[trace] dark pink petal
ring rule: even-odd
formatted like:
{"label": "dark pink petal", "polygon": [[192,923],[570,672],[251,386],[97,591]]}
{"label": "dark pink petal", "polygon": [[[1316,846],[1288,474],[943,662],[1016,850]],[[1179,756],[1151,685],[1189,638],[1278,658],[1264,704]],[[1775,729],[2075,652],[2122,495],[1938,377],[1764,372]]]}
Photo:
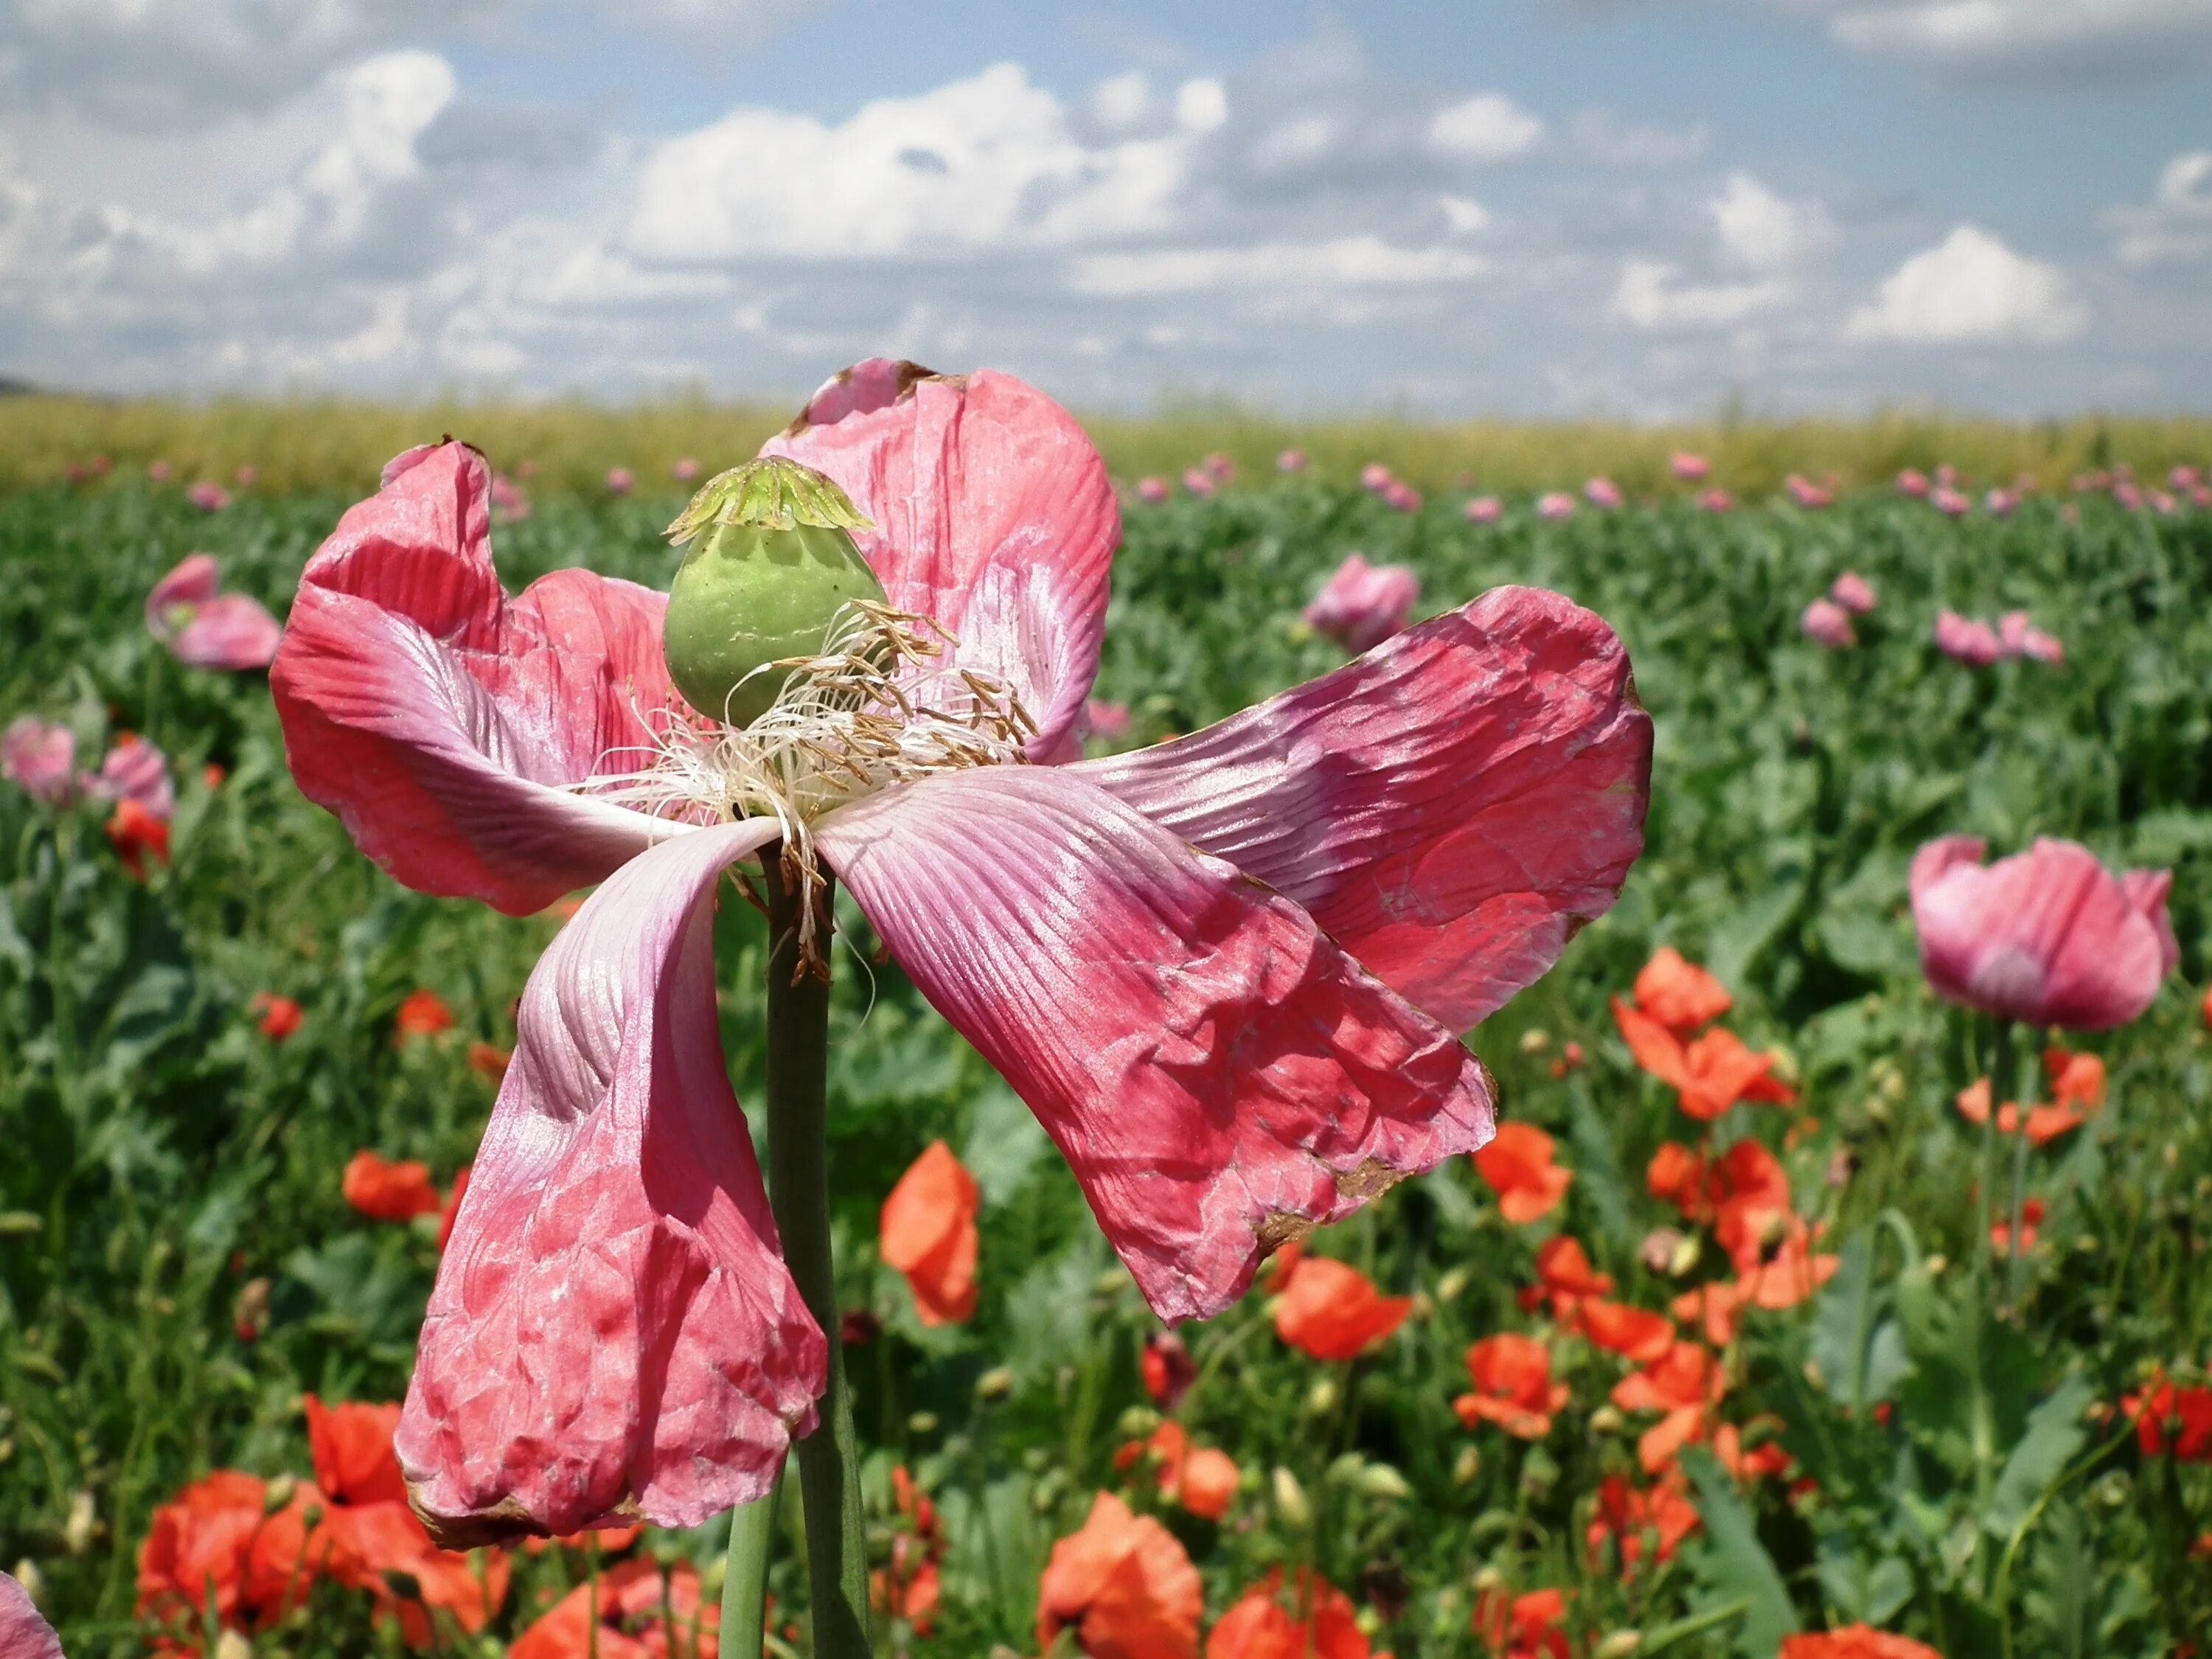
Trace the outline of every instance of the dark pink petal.
{"label": "dark pink petal", "polygon": [[166,754],[147,738],[133,734],[125,736],[107,750],[98,774],[87,781],[88,793],[98,799],[117,801],[137,801],[154,818],[164,823],[174,817],[176,801]]}
{"label": "dark pink petal", "polygon": [[1316,631],[1358,653],[1402,631],[1408,611],[1419,595],[1419,579],[1409,568],[1401,565],[1372,566],[1359,552],[1349,555],[1304,611],[1304,620]]}
{"label": "dark pink petal", "polygon": [[1316,1225],[1340,1218],[1401,1178],[1485,1144],[1494,1131],[1488,1079],[1451,1035],[1400,1000],[1329,941],[1297,905],[1194,849],[1067,769],[997,767],[944,775],[884,792],[835,812],[817,825],[817,842],[909,977],[1030,1104],[1068,1160],[1104,1231],[1154,1310],[1167,1319],[1210,1316],[1236,1298],[1267,1253]]}
{"label": "dark pink petal", "polygon": [[64,1659],[58,1637],[14,1576],[0,1571],[0,1655],[8,1659]]}
{"label": "dark pink petal", "polygon": [[[165,643],[172,641],[181,620],[188,620],[191,610],[216,597],[218,582],[218,567],[213,555],[202,551],[189,554],[156,584],[148,595],[144,611],[149,630]],[[183,611],[182,618],[173,613]]]}
{"label": "dark pink petal", "polygon": [[2161,979],[2179,964],[2179,951],[2166,906],[2172,885],[2171,870],[2131,869],[2122,873],[2121,882],[2129,903],[2150,921],[2160,940]]}
{"label": "dark pink petal", "polygon": [[202,603],[177,634],[171,648],[178,659],[189,665],[235,672],[265,667],[273,659],[282,638],[282,627],[265,608],[248,595],[222,595]]}
{"label": "dark pink petal", "polygon": [[562,1534],[619,1516],[685,1528],[767,1492],[792,1437],[808,1431],[825,1374],[826,1348],[783,1264],[744,1120],[727,1082],[719,1032],[712,944],[714,885],[726,866],[774,838],[775,824],[753,820],[689,832],[617,870],[564,927],[532,975],[520,1007],[517,1044],[439,1268],[396,1444],[416,1510],[446,1542],[522,1532]]}
{"label": "dark pink petal", "polygon": [[1553,592],[1508,586],[1404,633],[1355,662],[1186,738],[1076,769],[1171,831],[1285,893],[1370,971],[1441,1022],[1461,1030],[1479,1021],[1548,969],[1576,929],[1609,908],[1641,848],[1652,744],[1651,724],[1636,701],[1625,650],[1603,621]]}
{"label": "dark pink petal", "polygon": [[1911,904],[1925,976],[1940,996],[2005,1018],[2075,1030],[2106,1030],[2140,1017],[2154,996],[2171,961],[2154,915],[2163,916],[2163,896],[2154,879],[2132,893],[2084,848],[2068,842],[2039,838],[2028,851],[1985,866],[1960,854],[1978,844],[1952,836],[1921,850],[1911,873]]}
{"label": "dark pink petal", "polygon": [[878,527],[855,538],[896,607],[926,615],[960,639],[959,664],[1010,683],[1039,728],[1030,753],[1047,757],[1073,727],[1097,670],[1111,556],[1121,538],[1118,509],[1103,462],[1084,432],[1060,405],[1017,379],[986,369],[963,377],[943,377],[914,364],[875,358],[843,372],[819,391],[793,425],[762,450],[787,456],[833,477]]}
{"label": "dark pink petal", "polygon": [[1908,872],[1909,896],[1916,905],[1923,892],[1955,865],[1979,866],[1986,855],[1986,842],[1980,838],[1960,835],[1948,835],[1923,844],[1916,852]]}
{"label": "dark pink petal", "polygon": [[659,653],[663,594],[575,569],[545,577],[510,604],[494,572],[488,544],[488,471],[477,451],[451,442],[407,453],[388,465],[381,493],[352,508],[307,565],[270,676],[292,771],[303,793],[337,815],[360,848],[407,885],[432,895],[473,896],[514,914],[530,912],[605,874],[680,827],[577,792],[569,786],[641,767],[654,734],[682,713]]}

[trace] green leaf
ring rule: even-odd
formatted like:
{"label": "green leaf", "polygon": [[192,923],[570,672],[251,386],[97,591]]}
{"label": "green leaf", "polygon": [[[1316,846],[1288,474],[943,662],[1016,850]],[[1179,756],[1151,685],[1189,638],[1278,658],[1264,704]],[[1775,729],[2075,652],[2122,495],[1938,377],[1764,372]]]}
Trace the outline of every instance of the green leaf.
{"label": "green leaf", "polygon": [[1031,1171],[1051,1150],[1049,1139],[1035,1116],[1009,1086],[995,1080],[980,1091],[974,1103],[969,1132],[961,1161],[975,1180],[986,1206],[1003,1205],[1020,1190]]}
{"label": "green leaf", "polygon": [[1780,1574],[1759,1537],[1753,1517],[1717,1462],[1702,1447],[1686,1449],[1680,1460],[1697,1491],[1697,1508],[1705,1525],[1705,1541],[1697,1558],[1698,1578],[1710,1605],[1748,1598],[1750,1604],[1736,1632],[1737,1650],[1750,1659],[1771,1659],[1784,1637],[1801,1629],[1797,1616]]}
{"label": "green leaf", "polygon": [[2026,1431],[2005,1461],[1982,1523],[1996,1538],[2008,1539],[2025,1522],[2038,1503],[2058,1481],[2087,1437],[2082,1414],[2095,1398],[2095,1389],[2085,1376],[2072,1376],[2028,1414]]}

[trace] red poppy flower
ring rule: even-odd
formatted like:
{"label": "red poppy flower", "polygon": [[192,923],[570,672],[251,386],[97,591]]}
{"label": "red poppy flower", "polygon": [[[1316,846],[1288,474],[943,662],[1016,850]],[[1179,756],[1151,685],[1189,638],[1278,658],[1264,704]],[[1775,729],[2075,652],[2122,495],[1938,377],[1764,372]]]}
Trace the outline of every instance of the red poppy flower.
{"label": "red poppy flower", "polygon": [[2168,1453],[2181,1462],[2212,1462],[2212,1387],[2179,1385],[2161,1370],[2156,1370],[2141,1394],[2122,1396],[2121,1407],[2136,1425],[2141,1452],[2146,1458]]}
{"label": "red poppy flower", "polygon": [[1236,1494],[1240,1477],[1237,1465],[1225,1453],[1209,1448],[1193,1448],[1182,1426],[1171,1421],[1162,1423],[1146,1441],[1127,1443],[1117,1450],[1115,1459],[1116,1468],[1128,1469],[1149,1455],[1154,1461],[1160,1494],[1201,1518],[1218,1522],[1225,1514]]}
{"label": "red poppy flower", "polygon": [[1624,1476],[1608,1476],[1600,1483],[1597,1510],[1586,1531],[1586,1544],[1595,1562],[1606,1540],[1613,1540],[1623,1570],[1635,1566],[1648,1548],[1656,1546],[1656,1559],[1662,1564],[1671,1559],[1680,1542],[1698,1528],[1701,1522],[1695,1506],[1687,1499],[1681,1475],[1674,1472],[1644,1491],[1633,1488]]}
{"label": "red poppy flower", "polygon": [[165,866],[169,861],[169,825],[137,799],[127,798],[118,802],[105,827],[110,844],[130,874],[139,880],[146,879],[148,855]]}
{"label": "red poppy flower", "polygon": [[1040,1650],[1048,1651],[1062,1630],[1072,1631],[1078,1652],[1102,1659],[1195,1659],[1202,1599],[1200,1576],[1181,1545],[1156,1519],[1135,1516],[1118,1498],[1099,1492],[1081,1530],[1055,1543],[1040,1582],[1036,1636]]}
{"label": "red poppy flower", "polygon": [[1518,1438],[1540,1439],[1549,1433],[1553,1416],[1566,1403],[1571,1393],[1568,1384],[1551,1382],[1548,1348],[1540,1341],[1513,1333],[1501,1333],[1472,1344],[1465,1358],[1474,1391],[1457,1397],[1453,1404],[1462,1422],[1471,1428],[1479,1421],[1492,1422]]}
{"label": "red poppy flower", "polygon": [[[2045,1203],[2039,1198],[2029,1197],[2023,1201],[2021,1248],[2023,1251],[2033,1249],[2038,1237],[2038,1231],[2046,1213]],[[1990,1232],[1992,1247],[1999,1255],[2009,1255],[2012,1252],[2011,1231],[2008,1219],[2000,1219],[1992,1224]]]}
{"label": "red poppy flower", "polygon": [[574,1589],[512,1644],[507,1659],[717,1659],[720,1607],[701,1598],[696,1572],[686,1563],[665,1577],[656,1563],[642,1559],[623,1562]]}
{"label": "red poppy flower", "polygon": [[2106,1069],[2102,1058],[2093,1053],[2069,1050],[2055,1045],[2045,1049],[2042,1058],[2045,1074],[2051,1088],[2054,1105],[2075,1109],[2092,1117],[2101,1110],[2106,1100]]}
{"label": "red poppy flower", "polygon": [[1306,1569],[1298,1570],[1286,1595],[1279,1568],[1248,1590],[1218,1621],[1206,1643],[1205,1659],[1370,1659],[1370,1644],[1357,1626],[1354,1607],[1347,1596]]}
{"label": "red poppy flower", "polygon": [[1595,1345],[1641,1364],[1660,1359],[1674,1343],[1674,1323],[1665,1316],[1629,1305],[1592,1298],[1584,1302],[1579,1310],[1581,1332]]}
{"label": "red poppy flower", "polygon": [[404,1222],[417,1215],[439,1213],[444,1206],[430,1180],[428,1166],[418,1161],[388,1162],[373,1151],[363,1149],[350,1158],[342,1175],[342,1195],[357,1212],[380,1221]]}
{"label": "red poppy flower", "polygon": [[1320,1360],[1350,1360],[1395,1332],[1411,1311],[1411,1297],[1382,1296],[1358,1269],[1328,1258],[1309,1256],[1301,1261],[1279,1297],[1274,1316],[1275,1330],[1283,1341]]}
{"label": "red poppy flower", "polygon": [[1706,1166],[1704,1159],[1680,1143],[1668,1140],[1656,1150],[1647,1168],[1647,1189],[1652,1196],[1672,1203],[1689,1219],[1702,1219],[1706,1191]]}
{"label": "red poppy flower", "polygon": [[980,1239],[975,1222],[980,1205],[979,1189],[969,1174],[943,1140],[933,1141],[900,1179],[883,1204],[880,1218],[880,1250],[884,1261],[907,1278],[921,1324],[930,1327],[964,1322],[974,1314],[978,1295],[975,1277]]}
{"label": "red poppy flower", "polygon": [[471,1070],[495,1085],[503,1080],[512,1057],[512,1050],[478,1040],[471,1040],[465,1048],[465,1062]]}
{"label": "red poppy flower", "polygon": [[259,1031],[272,1041],[282,1042],[297,1032],[304,1020],[301,1005],[290,998],[267,992],[257,992],[249,1000],[249,1011],[257,1015]]}
{"label": "red poppy flower", "polygon": [[1675,1297],[1669,1308],[1678,1322],[1694,1327],[1706,1343],[1723,1349],[1735,1341],[1738,1316],[1747,1297],[1739,1283],[1715,1280]]}
{"label": "red poppy flower", "polygon": [[1564,1628],[1566,1597],[1560,1589],[1548,1588],[1510,1596],[1503,1588],[1485,1591],[1477,1600],[1473,1621],[1474,1631],[1498,1659],[1572,1659]]}
{"label": "red poppy flower", "polygon": [[[2079,1127],[2085,1119],[2084,1113],[2075,1105],[2031,1105],[2026,1117],[2026,1132],[2031,1146],[2039,1147]],[[1980,1079],[1960,1091],[1954,1100],[1961,1117],[1978,1127],[1988,1122],[1992,1090],[1989,1079]],[[2007,1101],[1998,1108],[1997,1132],[2008,1135],[2018,1132],[2022,1125],[2017,1103]]]}
{"label": "red poppy flower", "polygon": [[137,1608],[139,1615],[196,1640],[209,1612],[228,1628],[262,1628],[303,1601],[320,1564],[311,1553],[304,1513],[310,1494],[299,1491],[271,1514],[267,1486],[258,1478],[236,1471],[219,1470],[181,1490],[169,1503],[156,1507],[137,1559]]}
{"label": "red poppy flower", "polygon": [[451,1029],[456,1021],[449,1007],[434,991],[419,988],[403,1000],[395,1018],[395,1043],[403,1045],[412,1039],[432,1036]]}
{"label": "red poppy flower", "polygon": [[1784,1638],[1777,1659],[1944,1659],[1936,1649],[1912,1638],[1878,1632],[1861,1623],[1825,1632],[1796,1634]]}
{"label": "red poppy flower", "polygon": [[1581,1243],[1570,1236],[1560,1233],[1538,1248],[1535,1260],[1538,1284],[1516,1292],[1516,1303],[1525,1311],[1532,1311],[1547,1298],[1554,1318],[1564,1322],[1572,1321],[1583,1297],[1603,1296],[1612,1291],[1614,1282],[1610,1275],[1595,1273]]}
{"label": "red poppy flower", "polygon": [[1711,1121],[1743,1100],[1789,1105],[1796,1101],[1795,1091],[1771,1075],[1773,1056],[1750,1049],[1732,1032],[1717,1026],[1687,1042],[1619,996],[1611,1004],[1617,1025],[1638,1066],[1677,1091],[1679,1106],[1687,1115],[1702,1121]]}
{"label": "red poppy flower", "polygon": [[1730,1423],[1716,1428],[1711,1446],[1716,1459],[1735,1480],[1743,1485],[1765,1477],[1785,1474],[1792,1466],[1792,1460],[1778,1442],[1767,1440],[1747,1449],[1743,1443],[1744,1429]]}
{"label": "red poppy flower", "polygon": [[889,1566],[871,1572],[871,1587],[876,1605],[886,1613],[909,1624],[918,1635],[930,1632],[942,1594],[939,1565],[945,1547],[932,1500],[918,1488],[905,1466],[894,1466],[891,1475],[896,1509],[905,1524],[893,1534]]}
{"label": "red poppy flower", "polygon": [[[1616,636],[1565,599],[1509,586],[1407,631],[1333,674],[1173,744],[1059,766],[1072,753],[1098,659],[1118,514],[1103,460],[1066,412],[1009,376],[951,377],[879,359],[836,376],[768,450],[848,494],[888,604],[837,660],[871,706],[823,699],[759,732],[720,724],[683,702],[663,662],[661,595],[573,569],[507,595],[491,561],[489,467],[457,442],[409,451],[307,563],[270,679],[296,781],[399,880],[526,915],[580,887],[597,890],[554,939],[526,988],[516,1048],[428,1315],[399,1445],[420,1505],[454,1534],[532,1527],[558,1533],[615,1512],[683,1527],[763,1493],[822,1388],[828,1352],[784,1266],[720,1048],[709,935],[722,871],[787,839],[837,878],[919,990],[1046,1121],[1119,1255],[1163,1319],[1211,1316],[1239,1296],[1270,1248],[1489,1138],[1490,1085],[1455,1036],[1549,967],[1577,925],[1608,908],[1640,846],[1651,738]],[[894,671],[877,645],[935,650]]]}
{"label": "red poppy flower", "polygon": [[1778,1237],[1759,1249],[1755,1258],[1741,1269],[1736,1286],[1740,1301],[1772,1312],[1798,1306],[1832,1277],[1839,1267],[1838,1256],[1815,1253],[1812,1248],[1812,1231],[1802,1218],[1789,1215]]}
{"label": "red poppy flower", "polygon": [[1475,1166],[1484,1180],[1498,1195],[1500,1214],[1510,1222],[1524,1224],[1545,1215],[1557,1205],[1572,1182],[1572,1171],[1553,1164],[1553,1138],[1531,1125],[1517,1122],[1500,1123],[1492,1140],[1474,1154]]}
{"label": "red poppy flower", "polygon": [[1681,1447],[1704,1437],[1709,1409],[1723,1397],[1727,1384],[1712,1354],[1693,1341],[1676,1342],[1659,1360],[1623,1379],[1612,1391],[1612,1402],[1621,1410],[1662,1413],[1661,1421],[1641,1436],[1638,1447],[1639,1462],[1648,1474],[1670,1468]]}
{"label": "red poppy flower", "polygon": [[528,1555],[541,1555],[556,1547],[582,1550],[589,1547],[596,1547],[603,1559],[620,1554],[635,1542],[644,1531],[641,1525],[608,1528],[554,1537],[531,1537],[523,1541],[522,1547]]}
{"label": "red poppy flower", "polygon": [[1172,1332],[1148,1332],[1139,1357],[1140,1376],[1146,1392],[1155,1406],[1164,1412],[1174,1412],[1197,1377],[1197,1368],[1182,1340]]}
{"label": "red poppy flower", "polygon": [[1717,979],[1700,966],[1687,962],[1672,945],[1661,946],[1635,979],[1632,994],[1638,1009],[1669,1031],[1685,1037],[1698,1027],[1726,1013],[1732,1006],[1731,995]]}

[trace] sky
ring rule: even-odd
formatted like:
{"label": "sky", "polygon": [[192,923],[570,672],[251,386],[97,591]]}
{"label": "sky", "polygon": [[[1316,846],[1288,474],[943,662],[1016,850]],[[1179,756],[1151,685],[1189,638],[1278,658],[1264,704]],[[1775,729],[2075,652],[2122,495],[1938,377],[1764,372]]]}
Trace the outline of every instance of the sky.
{"label": "sky", "polygon": [[1674,419],[1936,405],[2027,418],[2088,410],[2212,410],[2212,0],[1371,0],[1334,6],[1250,0],[0,0],[0,376],[95,392],[794,398],[865,356],[1013,370],[1076,406],[1137,410],[1202,398],[1282,412]]}

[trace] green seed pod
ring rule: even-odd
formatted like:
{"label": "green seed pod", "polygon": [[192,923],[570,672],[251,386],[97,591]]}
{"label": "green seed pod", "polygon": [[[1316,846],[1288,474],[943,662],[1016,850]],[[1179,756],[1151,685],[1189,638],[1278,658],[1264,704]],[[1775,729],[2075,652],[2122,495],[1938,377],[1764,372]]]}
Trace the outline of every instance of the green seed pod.
{"label": "green seed pod", "polygon": [[666,532],[675,545],[692,544],[672,586],[664,626],[664,656],[673,682],[694,708],[737,726],[748,725],[771,707],[789,676],[757,672],[777,661],[820,654],[838,611],[853,600],[883,603],[885,591],[855,546],[850,532],[872,527],[834,482],[784,458],[769,456],[721,473],[703,486]]}

